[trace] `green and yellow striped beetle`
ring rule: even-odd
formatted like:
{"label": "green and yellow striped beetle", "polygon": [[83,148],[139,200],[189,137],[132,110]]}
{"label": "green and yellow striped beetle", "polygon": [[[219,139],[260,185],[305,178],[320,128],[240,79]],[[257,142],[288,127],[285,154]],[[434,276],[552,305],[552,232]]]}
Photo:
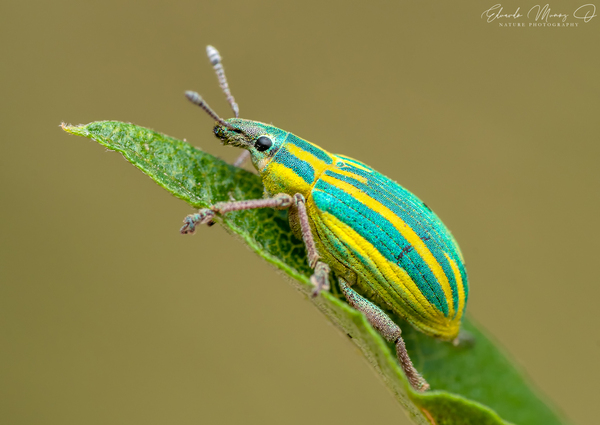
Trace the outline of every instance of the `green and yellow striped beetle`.
{"label": "green and yellow striped beetle", "polygon": [[329,275],[332,269],[338,277],[340,288],[350,305],[363,313],[371,324],[388,340],[395,343],[399,360],[412,386],[418,390],[425,390],[430,387],[414,367],[407,353],[399,326],[388,317],[382,308],[393,311],[425,334],[445,340],[456,340],[468,298],[468,282],[462,254],[454,238],[438,217],[417,197],[393,181],[361,162],[342,155],[335,155],[291,133],[267,124],[239,118],[239,108],[230,92],[218,51],[209,45],[207,53],[236,117],[223,121],[196,92],[185,92],[188,99],[205,110],[217,123],[213,132],[224,144],[239,147],[246,150],[235,163],[240,166],[248,155],[262,178],[265,190],[265,199],[223,202],[186,217],[181,233],[193,233],[198,224],[211,224],[214,215],[254,208],[284,208],[289,210],[289,220],[294,233],[304,240],[309,264],[314,271],[311,281],[315,286],[314,295],[329,288]]}

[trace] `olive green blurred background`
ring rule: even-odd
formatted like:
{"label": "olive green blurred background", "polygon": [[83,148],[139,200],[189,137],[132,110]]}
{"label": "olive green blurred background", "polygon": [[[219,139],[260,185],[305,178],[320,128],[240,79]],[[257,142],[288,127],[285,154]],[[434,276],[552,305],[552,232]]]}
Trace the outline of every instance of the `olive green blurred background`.
{"label": "olive green blurred background", "polygon": [[[231,161],[239,152],[221,146],[211,133],[212,121],[183,97],[184,89],[198,90],[225,118],[231,115],[203,49],[209,43],[219,48],[243,117],[272,123],[335,152],[359,158],[413,191],[438,213],[454,233],[466,257],[472,291],[468,310],[513,356],[540,389],[575,424],[597,424],[600,411],[600,331],[598,259],[600,252],[600,186],[598,121],[600,110],[600,16],[576,28],[502,28],[479,17],[493,2],[470,1],[452,5],[402,1],[343,2],[213,1],[136,2],[128,1],[94,1],[6,2],[0,7],[2,102],[0,320],[0,423],[5,424],[408,424],[406,416],[351,342],[334,328],[271,267],[218,227],[203,228],[192,238],[177,233],[183,217],[192,211],[115,154],[86,139],[69,136],[59,129],[61,120],[73,124],[110,119],[132,122],[175,136]],[[535,2],[504,2],[505,12],[528,10]],[[582,3],[562,1],[550,7],[568,14]]]}

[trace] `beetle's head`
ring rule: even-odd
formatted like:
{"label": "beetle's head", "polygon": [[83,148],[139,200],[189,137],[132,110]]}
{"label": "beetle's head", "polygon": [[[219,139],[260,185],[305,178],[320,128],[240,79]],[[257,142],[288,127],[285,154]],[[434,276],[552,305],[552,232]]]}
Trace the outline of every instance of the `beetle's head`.
{"label": "beetle's head", "polygon": [[224,123],[218,122],[214,128],[215,135],[226,145],[230,145],[246,149],[251,153],[252,161],[259,172],[263,170],[285,141],[287,132],[273,126],[254,121],[237,118],[232,118],[224,121]]}
{"label": "beetle's head", "polygon": [[[230,145],[246,149],[250,152],[254,165],[260,173],[265,169],[270,160],[284,143],[288,133],[273,126],[254,121],[237,118],[238,117],[225,120],[219,117],[197,93],[188,91],[185,96],[193,103],[199,106],[203,109],[217,122],[214,131],[215,135],[226,145]],[[237,115],[237,104],[234,109]]]}

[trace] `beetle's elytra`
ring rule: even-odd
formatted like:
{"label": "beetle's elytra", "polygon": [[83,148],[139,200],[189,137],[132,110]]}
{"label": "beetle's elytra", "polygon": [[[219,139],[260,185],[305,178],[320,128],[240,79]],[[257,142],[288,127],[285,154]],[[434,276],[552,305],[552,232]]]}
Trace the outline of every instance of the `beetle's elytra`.
{"label": "beetle's elytra", "polygon": [[[315,287],[314,295],[329,288],[330,270],[334,271],[339,280],[340,287],[350,305],[362,312],[373,326],[387,339],[395,343],[399,360],[411,384],[420,391],[430,387],[415,369],[406,351],[399,326],[390,319],[380,307],[394,311],[423,333],[445,340],[457,339],[468,296],[468,281],[463,259],[457,243],[441,221],[422,201],[395,182],[361,162],[342,155],[335,155],[289,132],[263,123],[238,118],[239,110],[229,90],[218,52],[209,45],[207,52],[219,78],[219,82],[233,109],[235,118],[224,120],[214,113],[197,93],[186,92],[187,99],[202,107],[217,123],[213,132],[223,143],[245,149],[262,178],[266,195],[264,199],[218,203],[185,218],[181,233],[193,233],[197,224],[211,223],[213,215],[251,208],[288,208],[290,223],[295,233],[305,241],[310,266],[315,270],[311,280]],[[246,158],[243,154],[235,164],[240,164]]]}

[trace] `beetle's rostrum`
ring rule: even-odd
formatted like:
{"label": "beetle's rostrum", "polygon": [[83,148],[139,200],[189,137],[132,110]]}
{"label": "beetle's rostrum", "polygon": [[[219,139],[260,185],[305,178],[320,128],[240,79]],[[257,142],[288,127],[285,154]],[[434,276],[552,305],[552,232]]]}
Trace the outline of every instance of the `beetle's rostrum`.
{"label": "beetle's rostrum", "polygon": [[[237,118],[237,110],[229,100],[236,117],[224,121],[197,95],[186,94],[189,100],[200,106],[217,122],[213,132],[223,143],[247,150],[263,181],[266,198],[218,203],[186,218],[181,233],[193,233],[197,224],[210,223],[215,215],[253,208],[271,208],[288,209],[291,229],[303,240],[307,250],[308,262],[314,273],[310,280],[314,286],[313,297],[329,288],[330,271],[334,271],[341,290],[349,304],[364,314],[371,325],[386,339],[395,344],[398,358],[411,385],[419,391],[430,387],[413,366],[405,347],[400,328],[383,310],[391,310],[422,332],[443,340],[456,340],[466,307],[469,287],[463,257],[453,236],[437,216],[421,200],[394,181],[361,162],[343,155],[334,154],[291,133],[268,124]],[[210,46],[208,52],[213,61],[217,56],[219,82],[226,81],[218,52]]]}

